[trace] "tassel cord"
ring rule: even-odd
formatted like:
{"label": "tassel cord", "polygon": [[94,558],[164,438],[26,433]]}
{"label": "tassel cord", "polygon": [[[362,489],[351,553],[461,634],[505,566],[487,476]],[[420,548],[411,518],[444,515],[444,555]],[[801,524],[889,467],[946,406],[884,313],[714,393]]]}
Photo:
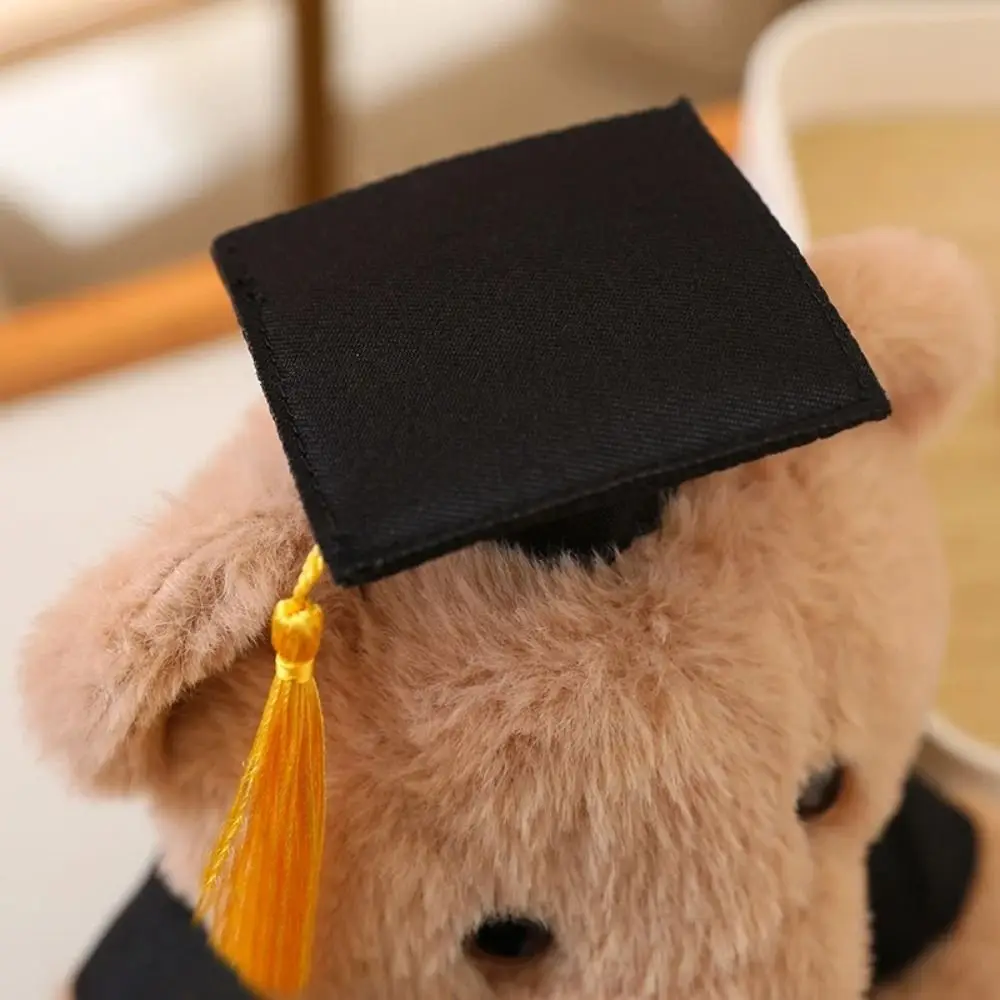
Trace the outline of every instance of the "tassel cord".
{"label": "tassel cord", "polygon": [[211,945],[248,986],[267,995],[292,995],[303,990],[311,970],[325,828],[325,724],[313,671],[323,627],[322,609],[309,598],[325,567],[318,546],[310,552],[291,597],[277,603],[272,620],[272,641],[275,651],[275,674],[240,784],[204,873],[196,919],[206,924]]}

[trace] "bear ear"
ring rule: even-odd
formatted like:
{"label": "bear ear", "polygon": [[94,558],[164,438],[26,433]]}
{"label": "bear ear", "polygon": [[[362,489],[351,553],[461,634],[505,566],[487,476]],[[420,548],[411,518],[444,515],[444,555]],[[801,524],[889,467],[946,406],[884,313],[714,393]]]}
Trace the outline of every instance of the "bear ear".
{"label": "bear ear", "polygon": [[146,780],[157,763],[163,722],[176,703],[210,675],[226,669],[265,637],[274,604],[293,583],[312,540],[270,414],[261,406],[164,514],[120,552],[76,581],[62,600],[40,617],[24,648],[20,679],[26,722],[46,754],[63,761],[77,785],[109,791],[124,791]]}
{"label": "bear ear", "polygon": [[978,270],[950,243],[905,230],[875,229],[852,235],[838,236],[818,242],[807,257],[835,307],[855,335],[885,389],[893,408],[893,422],[921,441],[960,414],[992,372],[995,362],[994,318],[990,294]]}

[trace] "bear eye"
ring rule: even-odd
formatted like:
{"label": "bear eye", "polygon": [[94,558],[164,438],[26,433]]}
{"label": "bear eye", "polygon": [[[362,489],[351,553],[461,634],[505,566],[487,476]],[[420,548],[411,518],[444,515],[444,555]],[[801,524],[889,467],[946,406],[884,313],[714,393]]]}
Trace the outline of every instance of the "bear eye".
{"label": "bear eye", "polygon": [[811,775],[800,793],[797,803],[797,814],[801,820],[810,820],[818,817],[828,812],[838,800],[843,789],[845,770],[840,763],[833,763],[825,769],[815,772]]}
{"label": "bear eye", "polygon": [[526,917],[509,916],[505,917],[491,917],[480,924],[466,941],[466,952],[475,959],[510,962],[528,962],[539,957],[551,948],[554,936],[543,923]]}

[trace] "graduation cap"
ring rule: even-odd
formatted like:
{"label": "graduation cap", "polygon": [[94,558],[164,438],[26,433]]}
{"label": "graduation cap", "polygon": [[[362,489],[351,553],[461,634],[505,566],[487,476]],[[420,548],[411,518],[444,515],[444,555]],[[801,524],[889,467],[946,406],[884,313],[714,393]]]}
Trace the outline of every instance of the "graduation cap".
{"label": "graduation cap", "polygon": [[[286,992],[305,981],[316,888],[315,868],[289,861],[288,829],[264,835],[261,815],[294,816],[321,840],[322,783],[290,807],[263,796],[264,806],[247,806],[275,768],[269,753],[297,760],[304,775],[322,752],[321,718],[311,676],[322,616],[307,592],[326,566],[343,587],[372,582],[481,541],[517,546],[542,559],[558,554],[608,558],[658,525],[663,495],[686,481],[888,416],[889,402],[857,344],[797,249],[685,100],[666,108],[580,126],[440,162],[230,232],[216,241],[213,256],[232,299],[317,544],[295,593],[274,615],[278,674],[241,791],[205,881],[218,946],[255,985]],[[285,889],[252,885],[261,865],[241,860],[239,844],[270,835]],[[273,703],[299,689],[313,723],[291,725],[294,710]],[[299,926],[279,948],[274,922]]]}

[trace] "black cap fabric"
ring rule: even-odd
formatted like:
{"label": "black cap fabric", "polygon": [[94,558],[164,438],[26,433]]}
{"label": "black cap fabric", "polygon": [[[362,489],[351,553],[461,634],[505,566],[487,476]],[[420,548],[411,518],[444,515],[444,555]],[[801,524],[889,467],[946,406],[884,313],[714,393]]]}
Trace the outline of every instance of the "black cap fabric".
{"label": "black cap fabric", "polygon": [[[598,122],[437,163],[228,233],[213,246],[215,259],[232,299],[317,540],[336,580],[345,586],[372,581],[480,540],[528,539],[548,525],[588,524],[617,544],[650,527],[650,498],[691,478],[789,448],[889,414],[888,401],[857,345],[798,251],[686,101],[667,108]],[[622,526],[621,512],[633,509],[643,525]]]}

